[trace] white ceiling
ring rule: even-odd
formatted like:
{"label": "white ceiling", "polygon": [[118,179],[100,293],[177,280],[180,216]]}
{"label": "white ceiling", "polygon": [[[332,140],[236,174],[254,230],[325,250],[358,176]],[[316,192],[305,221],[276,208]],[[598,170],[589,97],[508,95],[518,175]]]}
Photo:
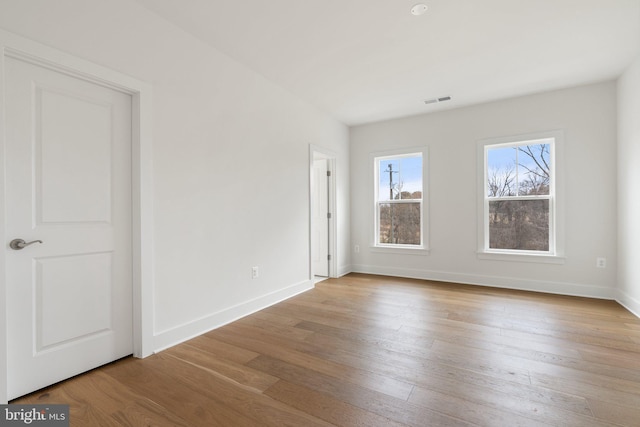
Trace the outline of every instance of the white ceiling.
{"label": "white ceiling", "polygon": [[[640,51],[640,0],[283,0],[135,0],[149,9],[347,124],[352,125],[427,112],[615,78],[630,64]],[[430,6],[427,14],[417,17],[410,14],[411,7],[420,1]],[[451,95],[452,101],[425,106],[424,99]]]}

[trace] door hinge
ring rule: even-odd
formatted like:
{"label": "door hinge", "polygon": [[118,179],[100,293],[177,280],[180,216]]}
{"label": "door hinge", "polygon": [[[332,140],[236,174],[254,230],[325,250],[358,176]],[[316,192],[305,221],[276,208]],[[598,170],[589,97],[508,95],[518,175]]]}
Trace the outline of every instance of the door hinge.
{"label": "door hinge", "polygon": [[331,261],[331,256],[330,253],[327,257],[328,261]]}
{"label": "door hinge", "polygon": [[331,171],[328,170],[327,173],[327,177],[330,177],[331,175]]}
{"label": "door hinge", "polygon": [[331,219],[332,217],[332,215],[329,211],[327,214],[327,219]]}

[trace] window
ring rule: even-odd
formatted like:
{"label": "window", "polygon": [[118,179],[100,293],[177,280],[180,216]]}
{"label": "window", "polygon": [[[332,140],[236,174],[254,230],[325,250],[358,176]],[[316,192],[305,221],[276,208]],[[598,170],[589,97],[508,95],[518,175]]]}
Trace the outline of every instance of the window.
{"label": "window", "polygon": [[557,242],[557,193],[556,154],[559,135],[550,134],[517,138],[485,141],[480,144],[482,163],[482,231],[480,252],[503,254],[557,256],[559,252]]}
{"label": "window", "polygon": [[425,245],[424,226],[424,176],[423,171],[424,159],[423,150],[374,157],[375,207],[375,247],[388,248],[423,249]]}

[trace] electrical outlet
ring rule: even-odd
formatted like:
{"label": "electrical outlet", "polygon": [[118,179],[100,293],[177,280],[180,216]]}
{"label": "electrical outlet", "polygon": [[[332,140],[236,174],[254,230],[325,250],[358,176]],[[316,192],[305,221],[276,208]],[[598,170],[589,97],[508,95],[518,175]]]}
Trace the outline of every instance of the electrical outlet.
{"label": "electrical outlet", "polygon": [[606,258],[602,257],[598,257],[596,261],[596,267],[599,268],[606,268]]}
{"label": "electrical outlet", "polygon": [[252,279],[255,279],[259,277],[259,270],[258,266],[254,266],[251,271]]}
{"label": "electrical outlet", "polygon": [[359,253],[360,249],[359,245],[355,245],[354,250],[355,253]]}

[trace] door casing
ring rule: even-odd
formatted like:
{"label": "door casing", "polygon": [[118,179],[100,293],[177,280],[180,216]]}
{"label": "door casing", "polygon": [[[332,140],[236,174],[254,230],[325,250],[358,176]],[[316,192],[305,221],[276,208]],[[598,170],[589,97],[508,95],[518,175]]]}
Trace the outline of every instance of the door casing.
{"label": "door casing", "polygon": [[[152,304],[153,276],[152,254],[153,248],[153,193],[151,121],[151,86],[139,80],[8,32],[0,29],[0,82],[4,82],[5,66],[5,58],[12,57],[33,63],[132,95],[132,230],[133,262],[133,341],[134,357],[145,357],[153,353],[153,308]],[[7,289],[6,278],[3,272],[0,276],[0,301],[5,301],[0,306],[0,403],[7,403],[7,303]],[[5,116],[5,99],[4,86],[0,84],[0,212],[5,212],[11,207],[6,205],[5,192],[5,151],[6,129],[4,120]],[[8,246],[4,219],[0,224],[0,240],[4,247],[0,261],[0,271],[5,272],[6,261],[5,256]]]}
{"label": "door casing", "polygon": [[314,160],[323,159],[327,159],[327,167],[331,174],[330,184],[328,189],[329,193],[329,200],[328,207],[332,217],[329,223],[329,253],[331,257],[329,264],[329,273],[328,277],[338,277],[337,260],[337,243],[336,184],[337,180],[336,175],[336,155],[330,150],[311,144],[309,148],[309,171],[310,175],[309,190],[309,280],[313,282],[314,278],[313,254],[314,242],[314,231],[313,227],[315,203],[314,198],[315,173],[314,172]]}

